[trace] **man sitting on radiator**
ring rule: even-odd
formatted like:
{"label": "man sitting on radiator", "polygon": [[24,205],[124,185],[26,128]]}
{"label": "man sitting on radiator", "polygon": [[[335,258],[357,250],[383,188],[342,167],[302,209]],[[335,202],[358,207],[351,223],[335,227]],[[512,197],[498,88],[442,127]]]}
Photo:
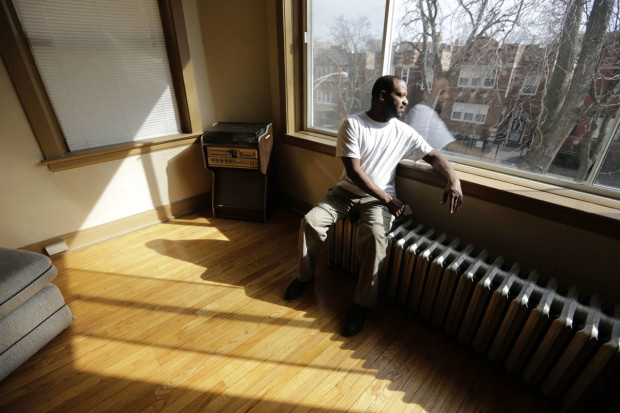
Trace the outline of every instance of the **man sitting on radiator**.
{"label": "man sitting on radiator", "polygon": [[345,321],[344,335],[356,335],[363,327],[367,310],[377,305],[380,266],[386,255],[386,235],[390,229],[392,221],[403,213],[404,205],[395,195],[394,183],[396,168],[401,159],[419,160],[423,159],[431,165],[435,171],[446,179],[447,183],[443,196],[442,204],[447,202],[451,214],[460,207],[463,197],[459,180],[449,162],[432,148],[414,129],[400,120],[408,103],[406,82],[396,76],[382,76],[373,85],[370,110],[349,116],[343,122],[338,133],[336,155],[342,159],[344,170],[339,182],[301,221],[299,244],[299,265],[297,278],[289,285],[285,293],[285,299],[291,300],[299,297],[314,277],[316,259],[327,236],[327,230],[336,221],[344,218],[355,209],[359,212],[359,233],[357,243],[360,264],[357,284],[354,293],[353,305]]}

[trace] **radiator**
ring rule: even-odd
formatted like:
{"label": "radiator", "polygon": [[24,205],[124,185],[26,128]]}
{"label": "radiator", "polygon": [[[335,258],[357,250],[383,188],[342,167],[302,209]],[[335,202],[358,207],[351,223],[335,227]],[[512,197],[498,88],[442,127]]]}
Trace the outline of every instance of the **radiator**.
{"label": "radiator", "polygon": [[[417,316],[457,337],[460,342],[471,345],[477,352],[485,353],[492,362],[502,363],[509,372],[521,375],[528,384],[539,386],[546,395],[560,400],[565,408],[572,409],[582,405],[620,361],[620,306],[616,307],[613,315],[602,312],[599,296],[582,297],[574,286],[564,292],[555,278],[545,279],[535,271],[525,273],[518,263],[509,264],[501,257],[492,257],[487,250],[480,250],[427,228],[409,216],[397,221],[388,235],[387,255],[381,270],[380,291],[404,309],[409,316]],[[358,228],[354,217],[335,223],[327,234],[328,265],[355,274],[358,268],[358,258],[355,250]]]}

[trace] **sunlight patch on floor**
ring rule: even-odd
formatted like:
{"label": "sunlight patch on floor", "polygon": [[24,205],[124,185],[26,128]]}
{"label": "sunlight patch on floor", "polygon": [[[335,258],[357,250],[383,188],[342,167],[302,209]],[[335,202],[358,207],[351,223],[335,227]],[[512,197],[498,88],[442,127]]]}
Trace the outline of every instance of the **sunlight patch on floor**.
{"label": "sunlight patch on floor", "polygon": [[[195,348],[174,348],[162,342],[129,342],[121,338],[107,337],[88,334],[77,334],[72,337],[73,347],[80,356],[73,360],[72,367],[79,372],[136,380],[144,379],[144,368],[148,367],[151,371],[149,375],[166,375],[167,363],[178,364],[188,360],[193,361],[189,365],[218,375],[231,386],[258,367],[267,371],[288,368],[295,372],[303,371],[304,376],[312,376],[313,372],[317,373],[328,371],[336,383],[348,376],[355,375],[355,377],[376,375],[377,370],[355,367],[338,370],[342,367],[311,363],[307,364],[291,363],[286,359],[285,353],[295,348],[278,349],[276,354],[265,354],[256,357],[228,352]],[[83,353],[79,351],[79,347],[99,349],[96,353]],[[355,362],[354,352],[350,351],[348,359]],[[215,369],[211,369],[215,365],[219,366]],[[176,367],[171,371],[179,371]]]}

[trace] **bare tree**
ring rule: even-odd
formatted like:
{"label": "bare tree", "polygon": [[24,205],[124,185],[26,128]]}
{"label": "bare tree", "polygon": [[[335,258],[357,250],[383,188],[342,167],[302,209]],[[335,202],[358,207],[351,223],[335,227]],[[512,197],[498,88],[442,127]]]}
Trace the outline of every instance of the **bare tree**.
{"label": "bare tree", "polygon": [[[560,148],[577,122],[587,114],[588,107],[584,105],[585,99],[599,71],[600,62],[607,31],[614,6],[614,0],[595,0],[590,12],[578,57],[577,63],[564,88],[560,92],[564,97],[559,105],[559,109],[553,110],[555,116],[547,116],[539,130],[535,135],[535,139],[526,155],[521,162],[521,168],[538,172],[546,173]],[[566,72],[566,68],[555,65],[553,77],[556,71]],[[545,102],[548,106],[554,103],[547,102],[545,97]],[[569,7],[566,14],[571,13],[571,8]],[[569,26],[565,23],[564,28]],[[573,41],[573,45],[577,44]]]}
{"label": "bare tree", "polygon": [[[589,96],[592,103],[587,110],[587,115],[590,116],[589,128],[582,141],[579,147],[579,168],[575,177],[575,181],[582,181],[586,180],[591,167],[602,154],[602,150],[613,137],[608,128],[612,125],[613,116],[618,110],[620,106],[620,73],[617,71],[609,76],[600,76],[594,79],[589,92]],[[616,32],[610,41],[608,41],[606,48],[611,56],[620,56],[620,33]]]}
{"label": "bare tree", "polygon": [[346,82],[339,78],[331,79],[332,90],[336,90],[340,106],[343,112],[342,117],[361,109],[365,103],[363,95],[369,91],[376,77],[380,71],[380,64],[379,59],[381,47],[381,41],[370,37],[370,22],[366,16],[360,16],[349,19],[339,15],[330,27],[330,35],[333,44],[346,62],[347,74]]}
{"label": "bare tree", "polygon": [[[522,102],[515,94],[513,101],[508,102],[505,97],[495,100],[509,103],[500,124],[510,123],[510,117],[522,112],[518,105],[526,104],[539,113],[533,120],[536,126],[527,153],[519,165],[523,169],[546,173],[560,148],[576,124],[585,119],[591,119],[591,127],[584,137],[580,148],[582,163],[576,179],[583,179],[604,145],[603,137],[610,120],[597,118],[618,111],[618,87],[615,78],[605,79],[605,90],[601,89],[600,63],[607,32],[619,30],[618,0],[457,0],[456,8],[442,12],[436,0],[407,0],[400,24],[400,36],[416,48],[418,54],[417,63],[422,73],[422,89],[431,90],[426,73],[431,69],[435,72],[431,92],[426,95],[426,104],[435,108],[439,97],[449,86],[450,80],[466,65],[491,67],[505,63],[501,54],[508,39],[521,44],[525,41],[537,41],[543,54],[538,60],[538,68],[521,68],[521,74],[538,70],[544,85],[543,100]],[[442,29],[449,18],[450,26],[463,28],[457,36],[453,34],[451,44],[441,42]],[[518,38],[531,27],[541,26],[533,17],[540,19],[549,16],[544,26],[546,32],[533,32],[538,38]],[[620,54],[616,52],[616,62]],[[588,20],[583,23],[584,15]]]}
{"label": "bare tree", "polygon": [[553,122],[546,122],[547,119],[554,119],[562,105],[567,90],[570,82],[578,51],[580,46],[579,39],[579,29],[581,24],[581,20],[585,5],[583,0],[569,0],[567,5],[557,51],[557,57],[551,77],[547,85],[546,91],[543,103],[543,111],[541,115],[541,126],[537,133],[539,138],[549,132],[548,126]]}
{"label": "bare tree", "polygon": [[[472,58],[484,54],[479,51],[494,47],[511,33],[525,10],[534,6],[534,2],[523,0],[458,0],[457,8],[443,15],[436,0],[408,0],[405,4],[405,10],[400,23],[401,37],[408,38],[420,54],[419,62],[424,90],[433,90],[427,96],[425,103],[434,108],[439,96],[448,87],[450,78],[455,75],[465,63],[469,63]],[[443,21],[448,18],[458,22],[458,26],[464,29],[458,37],[458,41],[450,46],[441,43]],[[427,79],[427,73],[431,68],[434,73],[434,80],[431,89]],[[442,59],[445,54],[450,54],[450,59]]]}

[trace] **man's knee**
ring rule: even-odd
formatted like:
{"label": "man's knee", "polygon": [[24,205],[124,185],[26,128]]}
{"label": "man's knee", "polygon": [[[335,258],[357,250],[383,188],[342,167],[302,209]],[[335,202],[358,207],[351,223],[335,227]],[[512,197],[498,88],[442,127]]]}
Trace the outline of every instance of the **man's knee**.
{"label": "man's knee", "polygon": [[311,227],[316,227],[318,224],[318,220],[315,214],[313,214],[313,210],[309,212],[302,218],[301,223],[302,227],[310,226]]}
{"label": "man's knee", "polygon": [[305,227],[311,227],[315,229],[324,227],[328,227],[332,222],[331,215],[323,208],[319,206],[315,206],[303,217],[301,225]]}

